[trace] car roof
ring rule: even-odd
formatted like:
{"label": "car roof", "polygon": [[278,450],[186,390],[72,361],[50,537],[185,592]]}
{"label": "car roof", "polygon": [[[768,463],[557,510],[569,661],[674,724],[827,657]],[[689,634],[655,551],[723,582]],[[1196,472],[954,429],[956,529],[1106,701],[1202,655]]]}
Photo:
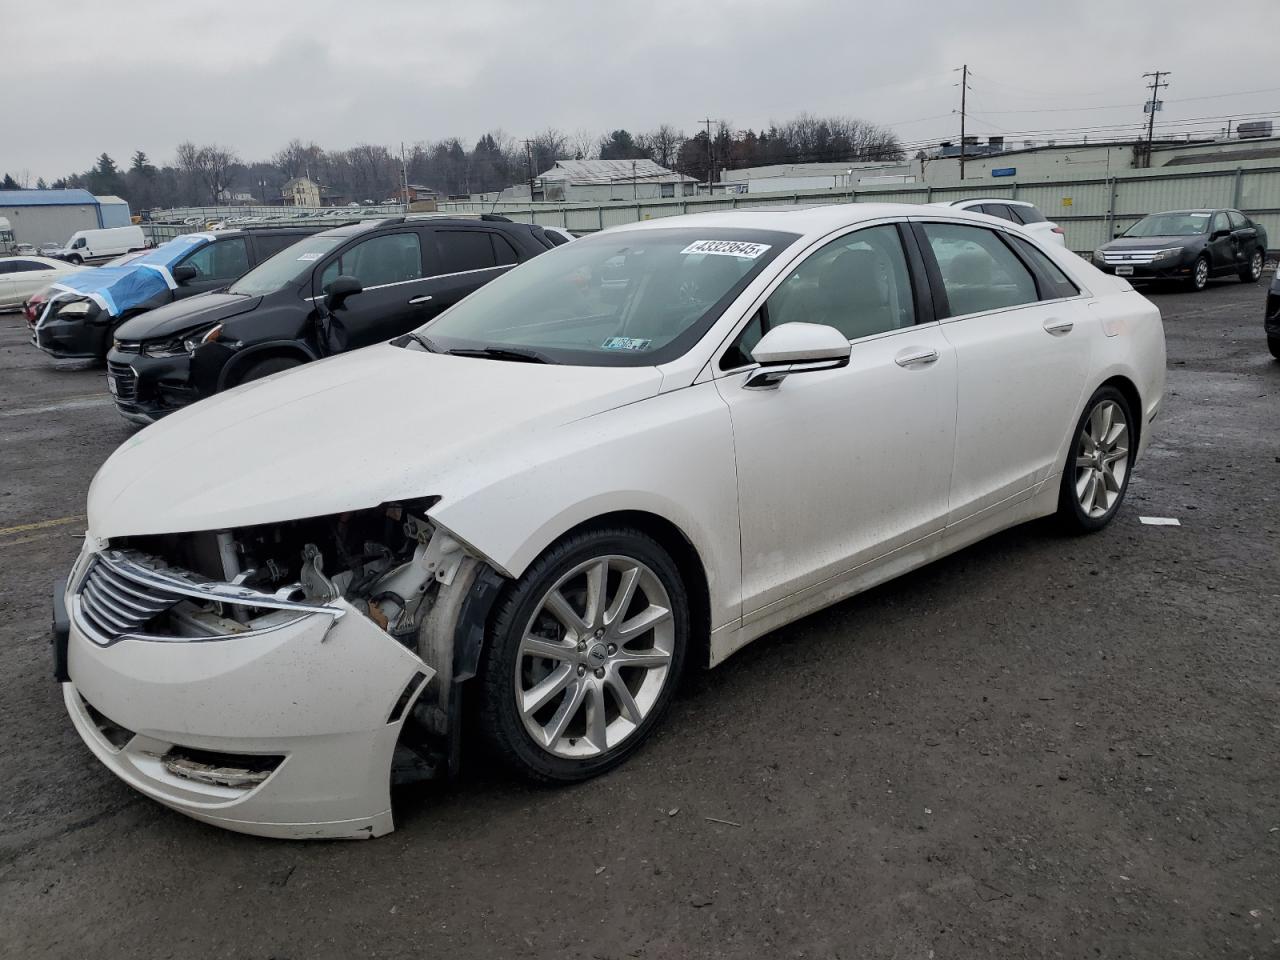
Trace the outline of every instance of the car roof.
{"label": "car roof", "polygon": [[961,204],[970,203],[995,203],[1022,206],[1033,207],[1031,202],[1007,198],[991,197],[989,198],[979,197],[977,198],[966,198],[958,200],[950,201],[948,205],[956,206]]}
{"label": "car roof", "polygon": [[884,218],[922,218],[942,216],[969,219],[976,223],[1009,227],[1008,223],[975,211],[948,209],[932,205],[897,203],[843,203],[819,206],[775,206],[755,208],[742,207],[731,210],[690,214],[633,223],[608,228],[604,233],[677,228],[685,229],[701,227],[727,229],[732,228],[753,229],[821,236],[844,227]]}
{"label": "car roof", "polygon": [[435,216],[392,216],[375,219],[368,219],[346,224],[323,231],[318,236],[347,237],[380,228],[399,226],[407,224],[419,226],[442,222],[447,223],[451,226],[469,226],[500,230],[509,229],[528,229],[533,225],[511,221],[505,218],[483,219],[479,217],[470,218],[445,215]]}

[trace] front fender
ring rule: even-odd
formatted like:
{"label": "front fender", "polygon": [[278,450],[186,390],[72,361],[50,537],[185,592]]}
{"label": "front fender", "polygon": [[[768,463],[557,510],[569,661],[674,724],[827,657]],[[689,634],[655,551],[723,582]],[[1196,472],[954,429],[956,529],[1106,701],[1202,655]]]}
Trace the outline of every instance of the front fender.
{"label": "front fender", "polygon": [[634,403],[547,431],[541,431],[478,463],[456,465],[447,488],[429,515],[505,574],[519,578],[537,556],[569,530],[602,515],[637,510],[662,518],[680,530],[701,559],[709,588],[712,629],[739,618],[741,610],[741,574],[735,456],[728,410],[710,381]]}

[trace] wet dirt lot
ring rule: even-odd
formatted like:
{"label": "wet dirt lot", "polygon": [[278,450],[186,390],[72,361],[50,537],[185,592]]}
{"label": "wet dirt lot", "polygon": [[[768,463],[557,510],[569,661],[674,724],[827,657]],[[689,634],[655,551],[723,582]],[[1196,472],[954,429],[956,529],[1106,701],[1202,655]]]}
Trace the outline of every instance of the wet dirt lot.
{"label": "wet dirt lot", "polygon": [[[613,775],[570,789],[533,789],[473,763],[461,785],[410,790],[397,798],[398,831],[374,842],[288,843],[238,836],[192,822],[134,793],[97,763],[72,730],[49,672],[49,591],[76,554],[87,486],[98,465],[133,431],[108,403],[102,370],[55,371],[29,343],[18,315],[0,316],[0,957],[136,958],[489,957],[974,957],[1280,957],[1280,365],[1268,356],[1260,325],[1264,288],[1229,281],[1198,294],[1152,293],[1164,313],[1170,360],[1167,402],[1118,520],[1095,537],[1066,539],[1037,524],[1013,530],[760,640],[718,670],[692,679],[653,742]],[[1139,514],[1179,518],[1181,527],[1141,526]]]}

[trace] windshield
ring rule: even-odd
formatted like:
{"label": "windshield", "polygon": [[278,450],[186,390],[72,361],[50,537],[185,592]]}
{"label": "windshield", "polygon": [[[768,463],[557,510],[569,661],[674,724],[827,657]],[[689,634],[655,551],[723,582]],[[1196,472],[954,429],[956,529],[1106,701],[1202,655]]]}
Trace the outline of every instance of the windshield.
{"label": "windshield", "polygon": [[1192,236],[1207,233],[1211,213],[1205,212],[1178,212],[1157,214],[1146,217],[1130,228],[1122,235],[1126,237]]}
{"label": "windshield", "polygon": [[760,230],[689,228],[632,230],[579,239],[543,254],[487,284],[421,330],[438,350],[526,349],[555,362],[589,365],[639,366],[670,362],[695,344],[735,296],[799,235]]}
{"label": "windshield", "polygon": [[273,293],[309,274],[317,262],[347,238],[317,235],[302,240],[277,253],[247,273],[228,288],[228,293],[252,296],[260,296]]}

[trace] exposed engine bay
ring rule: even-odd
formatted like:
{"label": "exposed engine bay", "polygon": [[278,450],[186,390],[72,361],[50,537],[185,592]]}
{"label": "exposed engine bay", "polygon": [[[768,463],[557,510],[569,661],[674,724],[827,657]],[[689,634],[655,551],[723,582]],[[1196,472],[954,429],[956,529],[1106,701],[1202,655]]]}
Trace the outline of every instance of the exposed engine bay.
{"label": "exposed engine bay", "polygon": [[466,666],[456,670],[454,641],[477,586],[484,601],[471,607],[472,630],[476,656],[486,614],[502,578],[464,551],[462,544],[425,518],[436,497],[333,515],[232,529],[114,538],[107,551],[118,562],[136,564],[198,588],[183,595],[172,595],[169,607],[146,622],[137,632],[153,637],[210,639],[267,630],[341,598],[433,668],[435,677],[408,712],[392,772],[397,783],[432,778],[456,769],[458,704],[452,684],[471,675]]}

